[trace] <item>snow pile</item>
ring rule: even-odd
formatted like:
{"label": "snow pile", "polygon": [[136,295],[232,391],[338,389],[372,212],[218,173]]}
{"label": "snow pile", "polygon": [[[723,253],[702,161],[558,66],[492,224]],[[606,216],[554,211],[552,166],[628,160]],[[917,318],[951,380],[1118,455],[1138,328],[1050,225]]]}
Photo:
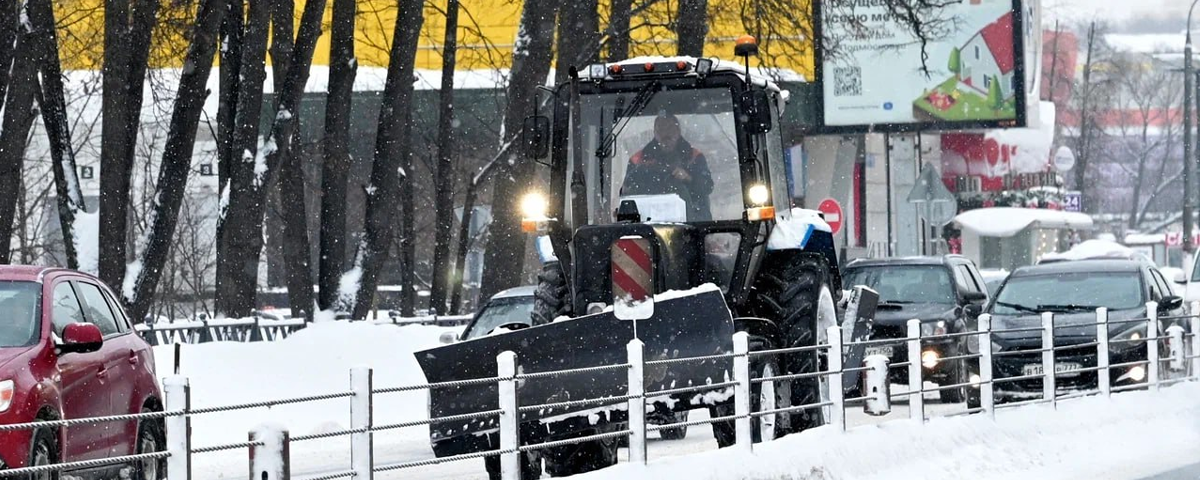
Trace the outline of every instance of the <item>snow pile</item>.
{"label": "snow pile", "polygon": [[980,236],[995,237],[1010,237],[1030,226],[1037,226],[1045,228],[1065,228],[1081,230],[1090,230],[1094,226],[1091,217],[1083,213],[1043,209],[1002,207],[975,209],[959,214],[954,220],[959,226]]}
{"label": "snow pile", "polygon": [[1111,400],[1095,397],[1060,402],[1057,411],[1047,406],[1031,406],[999,411],[995,423],[982,415],[932,419],[923,426],[904,420],[853,428],[843,434],[827,426],[756,446],[753,454],[732,449],[651,461],[647,467],[625,464],[578,477],[584,479],[658,480],[663,478],[712,479],[915,479],[948,477],[977,479],[1042,478],[1069,479],[1140,478],[1198,462],[1200,454],[1194,447],[1200,439],[1200,384],[1181,384],[1158,393],[1134,392],[1115,395]]}
{"label": "snow pile", "polygon": [[80,210],[75,213],[75,217],[72,226],[77,261],[79,270],[85,272],[93,274],[98,273],[98,261],[99,253],[98,248],[99,212],[87,212]]}
{"label": "snow pile", "polygon": [[1082,242],[1065,252],[1047,254],[1042,257],[1041,262],[1078,260],[1102,258],[1145,259],[1144,255],[1118,243],[1106,240],[1093,239]]}

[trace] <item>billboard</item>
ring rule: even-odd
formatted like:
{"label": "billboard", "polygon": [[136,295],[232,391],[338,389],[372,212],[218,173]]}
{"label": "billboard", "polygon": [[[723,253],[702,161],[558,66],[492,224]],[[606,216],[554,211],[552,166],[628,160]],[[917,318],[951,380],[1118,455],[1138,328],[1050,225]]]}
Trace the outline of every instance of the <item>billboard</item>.
{"label": "billboard", "polygon": [[1040,27],[1027,28],[1026,22],[1036,21],[1034,8],[1022,9],[1023,0],[968,0],[920,11],[919,16],[928,31],[923,43],[894,12],[902,2],[886,0],[818,0],[815,28],[822,45],[817,50],[817,80],[822,97],[820,109],[824,133],[1008,128],[1025,126],[1030,73],[1024,68],[1032,52],[1026,52],[1026,42],[1036,42]]}

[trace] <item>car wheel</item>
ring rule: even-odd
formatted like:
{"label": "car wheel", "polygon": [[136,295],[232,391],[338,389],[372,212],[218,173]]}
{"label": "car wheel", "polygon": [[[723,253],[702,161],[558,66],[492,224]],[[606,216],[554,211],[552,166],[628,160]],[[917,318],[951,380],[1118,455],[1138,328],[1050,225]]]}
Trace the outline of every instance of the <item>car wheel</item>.
{"label": "car wheel", "polygon": [[[40,428],[34,431],[30,456],[27,466],[40,466],[53,465],[58,463],[59,455],[57,440],[53,431],[45,428]],[[46,471],[40,473],[32,474],[24,478],[30,480],[58,480],[60,475],[58,471]]]}
{"label": "car wheel", "polygon": [[[945,404],[956,403],[962,403],[966,401],[967,391],[970,387],[955,388],[939,390],[939,398],[941,402]],[[969,378],[965,360],[960,359],[955,361],[956,364],[948,377],[947,384],[953,385],[967,383]]]}
{"label": "car wheel", "polygon": [[[157,452],[162,450],[165,444],[162,423],[152,420],[142,421],[139,427],[137,441],[137,453],[140,454]],[[144,459],[135,464],[135,478],[139,480],[161,480],[165,478],[166,467],[164,458],[158,459]]]}

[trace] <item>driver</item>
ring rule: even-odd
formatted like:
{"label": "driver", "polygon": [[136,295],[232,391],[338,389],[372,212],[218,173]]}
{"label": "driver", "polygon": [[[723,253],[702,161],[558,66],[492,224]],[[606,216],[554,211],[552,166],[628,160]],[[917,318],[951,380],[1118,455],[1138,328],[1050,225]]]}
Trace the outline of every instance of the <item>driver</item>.
{"label": "driver", "polygon": [[621,191],[621,195],[677,194],[686,202],[689,221],[711,221],[709,196],[713,189],[713,181],[704,155],[682,137],[679,121],[674,115],[662,114],[654,119],[654,138],[642,149],[633,154],[630,160]]}

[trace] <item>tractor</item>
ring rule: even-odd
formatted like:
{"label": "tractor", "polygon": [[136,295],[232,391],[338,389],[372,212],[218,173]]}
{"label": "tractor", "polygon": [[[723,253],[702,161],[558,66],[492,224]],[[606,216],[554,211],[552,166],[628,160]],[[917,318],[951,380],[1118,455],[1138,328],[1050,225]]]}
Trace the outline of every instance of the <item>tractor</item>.
{"label": "tractor", "polygon": [[[752,351],[807,346],[824,342],[827,327],[839,324],[837,306],[843,294],[832,232],[817,212],[791,207],[790,174],[779,121],[788,95],[766,77],[751,74],[749,58],[758,52],[754,38],[742,37],[735,48],[745,64],[708,58],[646,57],[570,70],[569,80],[549,90],[551,113],[525,118],[520,141],[523,156],[543,166],[543,185],[532,186],[522,199],[523,229],[539,236],[543,261],[530,324],[497,328],[493,335],[415,353],[429,382],[495,377],[497,353],[515,351],[522,372],[528,373],[625,363],[627,343],[635,337],[644,343],[646,361],[730,353],[734,332],[748,332]],[[520,421],[521,444],[532,444],[624,430],[628,418],[624,402],[523,412]],[[521,380],[517,389],[521,406],[625,395],[626,371],[607,370],[578,375]],[[522,478],[537,478],[544,470],[552,476],[572,475],[613,465],[622,439],[610,438],[522,453]],[[497,449],[496,418],[431,425],[432,450],[440,457]],[[731,377],[730,358],[647,367],[645,385],[647,392],[721,382]],[[753,383],[752,410],[759,411],[819,403],[828,392],[822,376]],[[733,415],[732,389],[647,398],[651,422],[678,424],[688,410],[708,409],[712,417]],[[496,409],[497,386],[489,384],[431,390],[430,418]],[[809,351],[751,357],[751,376],[759,378],[818,372],[825,354]],[[759,416],[753,423],[753,439],[770,439],[824,424],[822,408]],[[735,442],[734,423],[714,422],[713,432],[721,448]],[[857,318],[841,326],[851,339],[867,336]],[[484,459],[490,476],[498,478],[500,461],[494,456]]]}

